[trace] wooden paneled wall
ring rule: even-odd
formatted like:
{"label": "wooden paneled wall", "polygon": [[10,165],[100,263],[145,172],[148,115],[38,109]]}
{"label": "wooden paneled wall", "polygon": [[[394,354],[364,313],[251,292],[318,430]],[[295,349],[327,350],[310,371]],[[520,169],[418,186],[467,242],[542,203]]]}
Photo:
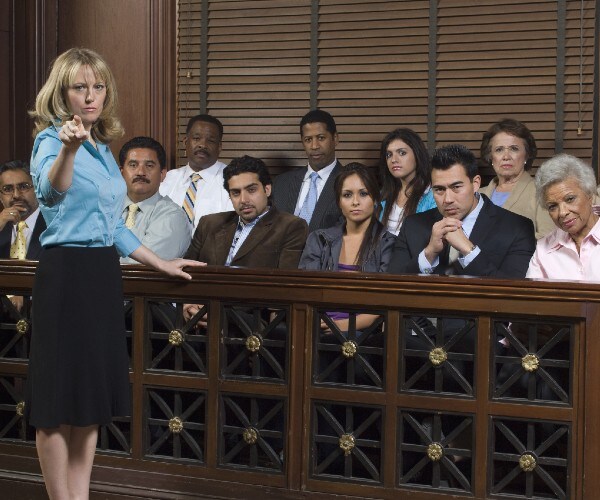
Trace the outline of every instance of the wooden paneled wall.
{"label": "wooden paneled wall", "polygon": [[[344,101],[346,93],[339,89],[336,105],[323,97],[286,82],[283,88],[269,87],[274,92],[246,92],[257,76],[239,69],[236,78],[221,76],[226,60],[211,60],[214,77],[212,93],[203,92],[198,67],[200,60],[188,60],[184,49],[180,54],[180,68],[176,66],[177,8],[191,18],[191,25],[180,22],[180,46],[199,47],[202,41],[200,0],[104,0],[0,0],[0,120],[0,161],[15,158],[28,158],[31,150],[31,123],[27,115],[52,59],[61,51],[71,46],[88,46],[103,54],[112,66],[117,78],[121,100],[121,116],[125,125],[127,138],[140,134],[151,135],[164,143],[171,167],[175,165],[176,147],[180,139],[177,127],[176,87],[177,73],[189,83],[189,91],[197,96],[198,102],[186,101],[180,108],[180,128],[186,117],[202,109],[202,102],[219,116],[229,113],[233,116],[243,111],[233,97],[259,95],[256,109],[264,114],[281,99],[288,100],[294,111],[294,120],[287,116],[274,123],[272,130],[265,129],[254,149],[277,150],[273,143],[273,133],[288,134],[290,139],[281,149],[292,159],[284,166],[301,164],[302,152],[296,136],[297,119],[316,97],[319,105],[334,109],[344,128],[345,141],[360,133],[363,127],[345,124],[349,112],[371,88]],[[286,2],[262,2],[251,5],[252,16],[243,18],[246,27],[231,28],[231,16],[239,18],[238,7],[247,2],[221,2],[212,0],[212,38],[206,33],[205,48],[220,48],[222,43],[237,50],[232,35],[238,34],[248,47],[250,32],[267,19],[281,25],[288,17],[273,20],[272,4],[292,10],[294,27],[300,20],[292,5]],[[595,50],[586,49],[586,83],[594,82],[595,96],[586,93],[586,116],[594,125],[593,130],[586,126],[585,135],[594,134],[587,158],[598,158],[600,80],[598,76],[600,53],[596,39]],[[252,151],[246,143],[260,117],[256,113],[247,125],[235,125],[235,118],[226,118],[227,159],[237,150]],[[270,43],[255,61],[255,70],[266,71],[267,65],[278,67],[290,60],[286,45],[276,41]],[[577,63],[578,2],[567,2],[567,56]],[[309,24],[316,19],[326,22],[334,1],[294,2],[305,7],[301,11]],[[308,57],[308,49],[294,41],[294,30],[276,34]],[[598,32],[598,14],[594,18],[587,17],[585,23],[585,35],[588,39]],[[578,68],[569,62],[567,70],[568,86],[577,85]],[[356,51],[365,52],[368,48],[361,46],[347,50],[346,61],[352,61]],[[406,98],[401,107],[409,109],[411,100],[404,90],[391,99]],[[325,74],[319,80],[319,91],[326,92],[330,85]],[[322,57],[329,58],[328,39],[318,48]],[[401,2],[405,8],[424,7],[426,2]],[[567,103],[571,131],[573,111],[577,105],[574,101]],[[423,135],[427,136],[423,117],[414,125]],[[387,53],[394,36],[390,36],[380,42]],[[351,1],[353,16],[361,9],[361,2]],[[459,0],[438,2],[441,7],[459,4]],[[539,8],[556,2],[532,0]],[[374,120],[383,131],[390,127],[381,120]],[[583,4],[588,11],[595,3],[587,0]],[[113,144],[113,151],[117,153],[122,141]],[[543,142],[549,140],[541,131],[537,134]],[[325,36],[323,30],[336,22],[324,24],[319,31]],[[596,61],[593,75],[591,69],[593,52]],[[264,59],[267,53],[275,53],[282,55]],[[469,140],[475,144],[479,128]],[[385,1],[372,2],[383,9]],[[254,42],[265,41],[263,32]],[[439,136],[438,141],[457,140]],[[225,59],[236,58],[235,51]],[[272,31],[276,28],[266,26],[263,30]],[[353,155],[349,153],[343,156],[346,161]],[[352,38],[359,36],[359,31],[354,31]],[[577,147],[566,143],[568,149]],[[374,155],[372,145],[367,148]],[[226,85],[217,81],[223,78]]]}
{"label": "wooden paneled wall", "polygon": [[[8,0],[0,0],[0,75],[10,75],[10,53],[9,49],[10,25],[10,12]],[[4,125],[10,113],[9,79],[3,76],[0,80],[0,123]],[[11,130],[9,127],[1,126],[6,132],[0,134],[0,151],[2,154],[0,161],[4,161],[5,152],[9,152]]]}
{"label": "wooden paneled wall", "polygon": [[11,158],[29,158],[32,142],[31,132],[32,126],[26,111],[33,106],[36,94],[45,79],[50,63],[58,54],[71,47],[79,46],[91,48],[104,56],[115,74],[120,100],[120,115],[126,131],[124,138],[110,145],[116,157],[123,142],[136,135],[150,135],[162,142],[170,159],[174,156],[174,112],[175,94],[173,88],[175,65],[174,35],[175,27],[175,3],[168,0],[106,0],[99,2],[88,0],[0,0],[0,71],[10,76],[0,82],[0,122],[9,133],[0,138],[0,161]]}

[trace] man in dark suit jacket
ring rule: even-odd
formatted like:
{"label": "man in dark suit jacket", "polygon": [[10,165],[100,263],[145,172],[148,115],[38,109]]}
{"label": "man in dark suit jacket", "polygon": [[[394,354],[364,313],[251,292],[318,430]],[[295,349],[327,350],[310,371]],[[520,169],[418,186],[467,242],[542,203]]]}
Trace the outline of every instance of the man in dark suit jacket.
{"label": "man in dark suit jacket", "polygon": [[0,213],[0,258],[11,258],[11,247],[17,236],[19,222],[25,222],[24,231],[26,253],[25,258],[31,260],[38,260],[41,250],[39,239],[40,234],[46,229],[46,224],[40,213],[38,202],[33,187],[28,165],[24,162],[17,160],[0,165],[0,199],[4,208]]}
{"label": "man in dark suit jacket", "polygon": [[[438,148],[432,158],[432,188],[437,208],[407,217],[397,238],[389,269],[393,273],[411,273],[489,276],[508,278],[524,278],[536,244],[534,228],[531,220],[496,206],[486,197],[477,193],[481,180],[474,155],[464,146],[454,145]],[[424,355],[436,347],[441,347],[443,351],[449,350],[455,358],[440,366],[445,391],[463,393],[469,386],[468,380],[474,380],[474,364],[466,360],[475,354],[476,326],[467,319],[447,317],[434,325],[428,318],[415,316],[403,336],[404,349]],[[409,353],[405,360],[407,381],[423,366],[423,357],[412,357]],[[430,388],[437,387],[438,378],[428,371],[419,382]],[[514,372],[512,368],[501,374],[503,381]],[[494,343],[499,353],[503,344]],[[441,346],[439,332],[444,336]],[[455,353],[463,353],[462,358]]]}
{"label": "man in dark suit jacket", "polygon": [[[277,176],[273,186],[273,204],[281,211],[293,214],[305,219],[309,225],[309,231],[335,226],[341,215],[334,192],[334,181],[342,166],[336,158],[335,148],[338,143],[338,136],[335,122],[333,118],[328,112],[317,109],[309,112],[302,119],[300,125],[300,134],[308,159],[308,168],[295,169]],[[311,195],[311,175],[314,173],[318,175],[313,186],[318,190],[314,195],[316,202],[313,209],[310,205]]]}
{"label": "man in dark suit jacket", "polygon": [[[191,243],[184,257],[215,265],[296,269],[307,238],[307,225],[304,220],[287,213],[281,212],[269,204],[272,184],[270,176],[265,164],[261,160],[246,156],[232,160],[223,172],[225,189],[228,191],[235,211],[205,215],[200,220]],[[197,313],[201,306],[194,304],[185,304],[184,313],[186,320]]]}
{"label": "man in dark suit jacket", "polygon": [[432,158],[432,187],[437,208],[407,217],[396,242],[389,270],[393,273],[451,274],[455,275],[492,276],[506,278],[524,278],[536,244],[534,228],[531,220],[496,206],[486,197],[477,193],[481,180],[474,155],[464,146],[455,145],[439,148]]}

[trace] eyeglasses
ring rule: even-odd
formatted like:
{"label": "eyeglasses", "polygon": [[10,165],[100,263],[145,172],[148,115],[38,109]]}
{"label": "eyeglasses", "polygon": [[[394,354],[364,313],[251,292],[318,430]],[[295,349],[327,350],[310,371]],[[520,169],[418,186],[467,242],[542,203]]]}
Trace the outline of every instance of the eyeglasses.
{"label": "eyeglasses", "polygon": [[15,189],[21,193],[27,192],[33,188],[32,184],[27,182],[23,182],[15,185],[10,184],[4,185],[0,188],[0,190],[3,194],[10,195],[14,194]]}

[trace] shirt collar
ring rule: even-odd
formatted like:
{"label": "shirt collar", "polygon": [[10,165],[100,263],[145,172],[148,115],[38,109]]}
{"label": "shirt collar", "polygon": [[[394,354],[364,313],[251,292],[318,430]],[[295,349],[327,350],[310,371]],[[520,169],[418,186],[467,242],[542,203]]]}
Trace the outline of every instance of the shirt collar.
{"label": "shirt collar", "polygon": [[[550,253],[562,247],[567,247],[575,249],[575,243],[569,234],[565,231],[557,227],[557,229],[550,235],[554,237],[549,240],[547,251]],[[584,241],[592,239],[598,244],[600,244],[600,217],[599,219],[584,239]],[[600,216],[600,205],[593,205],[592,208],[593,213]]]}
{"label": "shirt collar", "polygon": [[184,178],[188,179],[193,175],[191,174],[197,173],[201,175],[202,179],[206,181],[211,180],[217,175],[219,168],[218,159],[214,164],[209,167],[202,170],[196,171],[191,168],[189,164],[190,163],[186,164],[184,172]]}
{"label": "shirt collar", "polygon": [[243,221],[241,217],[238,216],[238,229],[240,230],[246,227],[250,227],[251,228],[255,226],[261,218],[262,218],[269,212],[270,208],[271,207],[267,206],[267,209],[253,220],[252,221],[247,223]]}
{"label": "shirt collar", "polygon": [[[140,212],[143,212],[156,205],[160,198],[160,194],[157,190],[152,196],[144,200],[140,201],[136,203]],[[124,210],[126,210],[130,205],[135,203],[126,195],[124,205]]]}
{"label": "shirt collar", "polygon": [[483,198],[476,191],[475,196],[478,200],[476,207],[462,220],[462,228],[468,238],[471,232],[482,209],[484,204]]}
{"label": "shirt collar", "polygon": [[317,172],[321,179],[327,178],[335,167],[337,163],[337,158],[334,158],[333,162],[327,166],[323,168],[318,171],[313,170],[310,165],[307,166],[307,170],[304,177],[303,181],[309,180],[312,172]]}
{"label": "shirt collar", "polygon": [[[38,208],[28,216],[25,220],[28,229],[32,230],[36,223],[40,212],[40,209],[38,205]],[[14,226],[16,230],[17,225],[15,224]]]}

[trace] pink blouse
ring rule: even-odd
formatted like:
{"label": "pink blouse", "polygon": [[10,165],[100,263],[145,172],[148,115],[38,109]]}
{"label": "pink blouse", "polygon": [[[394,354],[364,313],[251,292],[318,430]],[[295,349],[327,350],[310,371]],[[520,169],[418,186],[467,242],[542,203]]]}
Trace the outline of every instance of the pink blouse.
{"label": "pink blouse", "polygon": [[[568,233],[559,228],[557,228],[545,237],[538,240],[535,252],[531,259],[526,276],[528,278],[537,278],[560,279],[571,281],[600,281],[600,219],[584,239],[581,245],[579,254],[574,242]],[[600,215],[600,205],[593,206],[593,213]]]}

